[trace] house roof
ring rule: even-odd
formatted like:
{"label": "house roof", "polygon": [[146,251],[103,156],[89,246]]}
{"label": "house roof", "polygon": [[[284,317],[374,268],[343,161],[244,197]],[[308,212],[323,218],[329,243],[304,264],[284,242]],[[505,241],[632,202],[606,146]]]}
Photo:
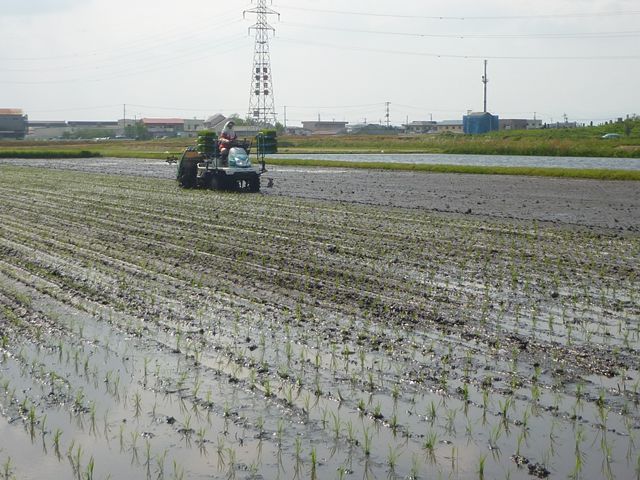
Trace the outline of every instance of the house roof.
{"label": "house roof", "polygon": [[23,115],[23,111],[21,109],[5,108],[0,108],[0,115]]}
{"label": "house roof", "polygon": [[207,118],[206,123],[217,124],[227,119],[226,118],[225,116],[219,113],[216,114],[211,116]]}
{"label": "house roof", "polygon": [[142,118],[142,123],[146,125],[184,125],[184,119],[174,118]]}
{"label": "house roof", "polygon": [[433,121],[413,121],[408,124],[405,125],[408,126],[431,126],[436,125],[437,122]]}
{"label": "house roof", "polygon": [[306,125],[313,125],[319,127],[324,127],[345,126],[350,122],[338,121],[302,121],[303,127],[306,123]]}

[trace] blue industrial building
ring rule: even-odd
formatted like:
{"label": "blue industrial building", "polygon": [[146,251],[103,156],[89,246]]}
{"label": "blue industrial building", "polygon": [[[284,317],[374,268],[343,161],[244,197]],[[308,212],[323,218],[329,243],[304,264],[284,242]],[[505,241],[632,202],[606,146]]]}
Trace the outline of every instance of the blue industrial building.
{"label": "blue industrial building", "polygon": [[499,130],[499,117],[486,112],[479,112],[477,113],[472,113],[463,117],[463,129],[465,134],[481,134]]}

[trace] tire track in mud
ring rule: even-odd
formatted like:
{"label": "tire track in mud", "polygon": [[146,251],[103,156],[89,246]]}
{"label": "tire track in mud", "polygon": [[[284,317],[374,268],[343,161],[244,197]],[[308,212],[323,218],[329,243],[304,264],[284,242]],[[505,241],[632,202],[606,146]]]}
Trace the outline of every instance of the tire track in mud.
{"label": "tire track in mud", "polygon": [[[314,468],[332,478],[338,469],[406,477],[414,470],[451,473],[450,457],[459,458],[455,469],[459,478],[475,478],[480,455],[502,449],[504,454],[487,461],[487,471],[526,478],[530,472],[508,459],[518,439],[518,455],[544,463],[556,473],[567,472],[564,458],[575,451],[574,432],[614,436],[635,455],[631,434],[638,424],[637,393],[638,310],[636,304],[638,238],[435,217],[420,212],[198,192],[182,192],[163,182],[76,175],[74,184],[60,184],[65,175],[42,178],[20,171],[29,181],[18,184],[0,180],[1,281],[9,297],[12,288],[27,289],[30,297],[46,297],[79,310],[92,330],[106,329],[121,348],[112,355],[131,359],[129,386],[139,391],[142,411],[151,412],[155,395],[160,393],[211,413],[214,427],[198,419],[189,427],[185,414],[175,430],[162,424],[151,442],[162,456],[162,437],[196,438],[200,427],[220,431],[226,467],[241,451],[252,460],[233,473],[249,479],[256,468],[267,477],[282,468],[292,476],[297,468]],[[527,438],[559,435],[570,447],[540,450]],[[144,389],[146,359],[156,355],[161,369],[154,388]],[[268,455],[285,454],[288,469],[255,458],[258,442]],[[609,467],[620,479],[633,468],[616,446],[617,464]],[[87,387],[68,367],[58,366],[61,376],[68,375],[74,391]],[[197,387],[198,380],[222,394],[210,403]],[[25,305],[12,312],[29,324],[38,322]],[[224,419],[237,420],[232,438],[224,433]],[[565,331],[574,319],[583,330],[568,337]],[[70,329],[59,337],[72,345],[78,330]],[[29,333],[32,357],[42,342]],[[186,445],[175,453],[181,461],[191,457]],[[11,324],[12,314],[0,312],[0,325]],[[19,369],[11,367],[10,382],[20,382]],[[136,430],[126,427],[130,453]],[[116,465],[128,455],[115,451],[111,459]],[[212,446],[216,435],[206,434],[201,444]],[[592,470],[597,462],[592,459],[583,468]],[[7,349],[16,358],[20,348]]]}

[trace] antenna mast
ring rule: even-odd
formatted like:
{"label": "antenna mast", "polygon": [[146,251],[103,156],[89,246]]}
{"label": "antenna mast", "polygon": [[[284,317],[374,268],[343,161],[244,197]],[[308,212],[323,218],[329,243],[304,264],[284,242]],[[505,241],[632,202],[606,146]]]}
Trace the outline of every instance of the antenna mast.
{"label": "antenna mast", "polygon": [[278,15],[278,19],[280,14],[267,6],[267,0],[256,0],[257,7],[243,12],[243,17],[248,13],[257,15],[257,23],[249,28],[249,32],[255,31],[255,44],[253,66],[251,77],[251,83],[248,116],[256,121],[259,125],[275,124],[276,117],[270,61],[269,38],[270,33],[275,34],[275,30],[268,22],[268,15]]}

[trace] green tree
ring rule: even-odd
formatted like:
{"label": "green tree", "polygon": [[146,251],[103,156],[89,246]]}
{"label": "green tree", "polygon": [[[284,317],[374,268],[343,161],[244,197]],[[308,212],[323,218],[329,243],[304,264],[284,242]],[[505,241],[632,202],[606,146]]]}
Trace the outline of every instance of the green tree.
{"label": "green tree", "polygon": [[146,140],[150,138],[150,135],[146,126],[139,122],[138,122],[133,125],[127,125],[125,128],[125,136],[129,138],[134,138],[138,140]]}
{"label": "green tree", "polygon": [[627,137],[628,137],[631,135],[633,128],[633,121],[629,118],[625,120],[624,125],[624,132]]}

